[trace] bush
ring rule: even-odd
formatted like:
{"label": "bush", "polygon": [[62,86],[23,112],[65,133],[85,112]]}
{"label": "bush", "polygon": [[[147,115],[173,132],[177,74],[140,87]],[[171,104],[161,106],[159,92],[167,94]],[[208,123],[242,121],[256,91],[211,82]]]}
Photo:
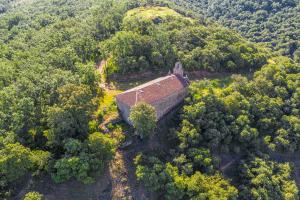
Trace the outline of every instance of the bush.
{"label": "bush", "polygon": [[177,200],[186,199],[221,199],[219,200],[236,199],[238,190],[233,186],[219,174],[216,174],[212,176],[209,176],[198,171],[192,175],[188,176],[179,173],[179,169],[170,163],[165,164],[155,157],[147,157],[142,155],[138,155],[135,159],[136,169],[136,175],[138,180],[143,182],[148,190],[156,193],[159,199],[164,199],[168,200],[179,199]]}
{"label": "bush", "polygon": [[247,160],[243,160],[239,168],[239,178],[240,182],[239,186],[240,190],[240,195],[241,199],[288,199],[299,200],[298,189],[296,183],[292,178],[292,171],[291,167],[289,163],[277,163],[269,160],[266,158],[252,157]]}
{"label": "bush", "polygon": [[105,165],[108,161],[112,159],[116,149],[117,142],[108,135],[101,134],[96,132],[90,135],[87,140],[82,143],[78,140],[72,139],[67,140],[65,146],[66,152],[64,156],[60,159],[56,161],[53,167],[55,171],[52,173],[52,177],[55,182],[59,183],[70,180],[72,178],[73,178],[86,184],[90,183],[94,181],[92,174],[95,172],[101,173]]}
{"label": "bush", "polygon": [[146,103],[140,102],[142,103],[139,103],[133,107],[132,107],[129,118],[137,132],[138,135],[142,138],[149,136],[153,131],[156,126],[156,120],[157,122],[156,115],[156,111],[154,107]]}
{"label": "bush", "polygon": [[232,83],[229,83],[226,87],[207,80],[196,82],[190,85],[191,97],[183,109],[182,122],[181,130],[177,133],[181,143],[180,148],[187,149],[194,147],[207,147],[212,150],[218,150],[223,152],[247,150],[268,149],[279,152],[294,152],[299,150],[300,141],[298,136],[300,120],[299,115],[299,80],[300,65],[292,61],[282,57],[271,59],[269,64],[263,66],[261,70],[255,73],[253,80],[249,80],[245,77],[239,76],[234,76]]}
{"label": "bush", "polygon": [[24,198],[24,200],[42,200],[43,199],[43,195],[37,192],[30,192],[26,194]]}

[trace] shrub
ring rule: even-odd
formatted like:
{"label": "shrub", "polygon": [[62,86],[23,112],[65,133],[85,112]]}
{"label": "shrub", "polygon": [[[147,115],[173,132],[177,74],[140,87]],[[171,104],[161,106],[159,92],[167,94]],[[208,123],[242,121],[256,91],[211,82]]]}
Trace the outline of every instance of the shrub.
{"label": "shrub", "polygon": [[156,126],[156,120],[157,122],[156,116],[156,112],[154,107],[146,103],[141,102],[134,106],[131,110],[130,116],[129,118],[131,122],[132,120],[133,125],[136,130],[138,135],[142,138],[149,136],[153,131]]}
{"label": "shrub", "polygon": [[24,200],[42,200],[43,199],[43,195],[37,192],[30,192],[26,194],[24,198]]}

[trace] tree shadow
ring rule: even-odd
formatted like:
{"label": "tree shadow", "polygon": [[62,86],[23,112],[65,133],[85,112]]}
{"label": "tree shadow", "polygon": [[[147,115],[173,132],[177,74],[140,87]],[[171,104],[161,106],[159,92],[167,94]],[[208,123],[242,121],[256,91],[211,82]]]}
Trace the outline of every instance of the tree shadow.
{"label": "tree shadow", "polygon": [[136,136],[131,135],[128,139],[132,140],[132,144],[125,148],[119,149],[116,154],[115,159],[111,162],[110,167],[110,176],[112,184],[112,199],[128,199],[132,200],[134,199],[138,200],[155,199],[159,198],[155,194],[147,191],[143,184],[137,180],[135,173],[136,168],[134,162],[134,158],[140,153],[147,155],[151,154],[156,156],[163,155],[164,159],[170,157],[170,151],[174,146],[176,144],[170,135],[175,133],[170,128],[178,126],[179,111],[181,110],[181,106],[178,106],[164,117],[162,120],[160,120],[154,134],[147,139],[141,140]]}

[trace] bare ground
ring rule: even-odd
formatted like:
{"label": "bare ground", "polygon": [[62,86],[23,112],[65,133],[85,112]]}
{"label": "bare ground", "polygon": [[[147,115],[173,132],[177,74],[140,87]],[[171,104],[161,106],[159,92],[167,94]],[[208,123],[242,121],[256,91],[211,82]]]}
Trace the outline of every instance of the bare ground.
{"label": "bare ground", "polygon": [[66,182],[61,184],[57,184],[53,182],[50,176],[45,176],[38,178],[34,178],[29,180],[24,188],[14,199],[21,200],[27,192],[33,191],[37,191],[44,195],[45,200],[107,200],[111,199],[110,196],[111,186],[109,174],[107,168],[101,177],[96,177],[96,181],[92,184],[86,185],[74,180]]}

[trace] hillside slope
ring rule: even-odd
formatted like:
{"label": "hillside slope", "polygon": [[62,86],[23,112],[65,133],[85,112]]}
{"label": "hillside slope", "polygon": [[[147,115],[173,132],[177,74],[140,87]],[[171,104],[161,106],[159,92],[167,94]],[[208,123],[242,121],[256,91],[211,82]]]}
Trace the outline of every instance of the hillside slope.
{"label": "hillside slope", "polygon": [[215,72],[228,72],[249,71],[259,68],[265,63],[268,56],[268,51],[264,48],[248,41],[235,32],[212,23],[207,24],[202,22],[197,19],[177,12],[167,7],[162,7],[155,6],[151,7],[141,7],[126,12],[122,21],[120,30],[110,38],[100,43],[100,48],[102,51],[102,56],[108,60],[108,74],[120,73],[127,74],[148,70],[167,71],[172,68],[177,59],[181,60],[186,70],[203,70]]}
{"label": "hillside slope", "polygon": [[296,59],[296,60],[300,60],[300,46],[299,42],[300,38],[300,22],[299,18],[300,12],[300,4],[299,0],[275,0],[277,1],[269,0],[265,1],[247,0],[171,0],[177,4],[202,13],[206,16],[218,21],[221,24],[232,29],[236,30],[244,36],[255,42],[260,42],[267,43],[269,47],[283,55],[287,55]]}
{"label": "hillside slope", "polygon": [[[229,72],[243,72],[250,73],[259,69],[266,64],[272,54],[269,49],[249,41],[234,31],[200,17],[189,9],[177,7],[168,1],[152,0],[31,0],[19,2],[19,6],[12,6],[1,14],[0,21],[0,199],[23,197],[23,192],[36,190],[54,199],[76,199],[101,198],[102,190],[105,196],[117,195],[121,185],[126,199],[130,199],[126,191],[137,188],[135,184],[144,184],[155,196],[168,197],[163,199],[184,199],[205,197],[214,199],[237,197],[239,189],[232,181],[219,173],[218,160],[201,142],[205,139],[197,131],[201,130],[185,124],[186,120],[178,115],[171,119],[175,121],[174,125],[164,124],[166,130],[157,129],[158,135],[170,134],[170,147],[162,141],[156,142],[154,146],[164,147],[164,151],[160,154],[161,161],[151,156],[145,158],[139,155],[140,151],[154,155],[153,144],[147,141],[141,141],[134,136],[135,131],[122,122],[106,123],[106,120],[119,114],[112,98],[117,91],[112,92],[107,88],[100,88],[101,79],[95,67],[101,61],[107,64],[101,77],[106,77],[109,82],[112,76],[121,77],[126,80],[129,87],[136,83],[129,83],[129,76],[134,75],[140,79],[140,74],[150,71],[154,74],[166,74],[177,60],[181,60],[186,70],[200,72],[220,73]],[[201,95],[195,94],[195,112],[181,112],[191,114],[188,118],[197,120],[202,118],[216,120],[220,114],[220,132],[214,123],[206,123],[212,129],[202,133],[220,135],[220,143],[230,144],[233,133],[224,138],[220,133],[228,132],[225,122],[234,120],[234,115],[227,116],[228,109],[223,109],[222,99],[224,95],[209,96],[207,101],[213,104],[207,116],[200,116],[202,109]],[[284,77],[289,75],[279,73],[275,81],[279,86],[275,91],[289,99],[287,88],[292,91],[298,84],[296,67],[292,77],[285,81]],[[270,166],[270,176],[277,176],[281,172],[284,187],[290,183],[290,166]],[[125,162],[122,158],[119,146],[126,136],[134,141],[131,151],[124,152]],[[236,125],[246,124],[244,140],[257,132],[248,129],[247,118],[238,116]],[[291,106],[282,108],[291,109],[285,112],[298,115],[297,102]],[[298,130],[298,120],[292,116],[290,127]],[[233,95],[227,100],[234,109],[237,104]],[[271,83],[263,78],[260,86],[267,84],[272,88]],[[276,141],[273,134],[270,142],[271,148]],[[191,142],[192,148],[184,147],[186,142]],[[106,173],[109,166],[114,176]],[[118,177],[116,185],[110,178]],[[299,97],[298,93],[293,93],[295,101]],[[290,194],[294,195],[297,191],[295,187]],[[262,124],[270,121],[263,119]],[[274,68],[265,68],[272,72]],[[143,190],[134,192],[143,194]],[[153,135],[154,140],[161,140]],[[143,199],[141,195],[135,199]],[[192,103],[192,98],[186,101]],[[218,104],[222,107],[212,107]],[[128,162],[130,170],[126,169]],[[102,185],[101,192],[98,184]],[[243,184],[248,187],[248,182]]]}

